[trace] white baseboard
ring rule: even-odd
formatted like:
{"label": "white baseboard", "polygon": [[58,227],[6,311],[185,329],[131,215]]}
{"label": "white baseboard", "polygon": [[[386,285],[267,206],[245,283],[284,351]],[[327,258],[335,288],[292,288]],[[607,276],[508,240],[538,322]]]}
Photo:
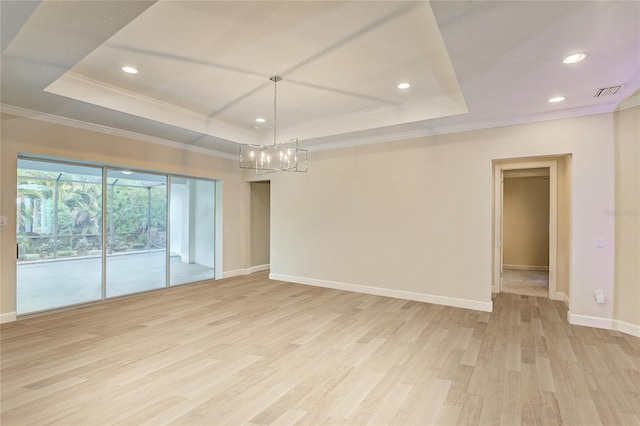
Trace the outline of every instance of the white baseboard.
{"label": "white baseboard", "polygon": [[270,270],[270,264],[265,264],[261,265],[253,266],[250,268],[250,273],[253,273],[263,271]]}
{"label": "white baseboard", "polygon": [[503,269],[521,270],[540,271],[549,271],[549,266],[545,266],[523,265],[503,264]]}
{"label": "white baseboard", "polygon": [[0,314],[0,324],[2,323],[6,323],[16,321],[16,312],[7,312],[9,313]]}
{"label": "white baseboard", "polygon": [[617,330],[624,333],[629,334],[636,337],[640,337],[640,325],[637,325],[622,321],[618,320],[617,323]]}
{"label": "white baseboard", "polygon": [[563,301],[567,307],[568,309],[570,306],[570,300],[568,296],[564,293],[560,292],[556,292],[556,298],[553,300],[556,300]]}
{"label": "white baseboard", "polygon": [[568,320],[570,324],[611,330],[615,330],[615,320],[607,318],[597,317],[585,315],[574,314],[568,311]]}
{"label": "white baseboard", "polygon": [[225,271],[223,272],[222,277],[223,278],[230,278],[238,276],[246,275],[250,274],[249,269],[235,269],[237,270]]}
{"label": "white baseboard", "polygon": [[223,278],[229,278],[239,276],[249,275],[255,272],[264,271],[270,269],[270,264],[265,264],[263,265],[253,266],[253,267],[228,271],[223,271]]}
{"label": "white baseboard", "polygon": [[556,292],[555,294],[551,294],[549,298],[552,300],[560,301],[564,302],[567,306],[568,308],[569,304],[569,300],[568,296],[564,293],[560,292]]}
{"label": "white baseboard", "polygon": [[614,319],[589,316],[585,315],[574,314],[569,311],[567,313],[567,318],[570,324],[619,331],[636,337],[640,337],[640,325],[637,325]]}
{"label": "white baseboard", "polygon": [[309,278],[270,273],[269,277],[271,279],[314,286],[355,292],[415,301],[455,307],[488,312],[492,312],[492,301],[485,302],[434,295],[375,287]]}

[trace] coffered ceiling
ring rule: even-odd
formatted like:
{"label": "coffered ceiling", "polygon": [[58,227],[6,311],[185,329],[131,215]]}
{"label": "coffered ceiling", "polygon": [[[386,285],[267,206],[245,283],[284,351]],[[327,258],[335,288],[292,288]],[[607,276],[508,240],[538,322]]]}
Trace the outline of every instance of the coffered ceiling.
{"label": "coffered ceiling", "polygon": [[[303,145],[316,149],[430,134],[610,111],[640,87],[640,2],[523,1],[171,1],[47,1],[2,2],[2,103],[4,112],[53,116],[78,123],[87,123],[228,154],[236,152],[237,143],[272,143],[274,86],[269,77],[276,74],[284,79],[278,84],[278,140],[299,137]],[[577,64],[563,64],[561,59],[574,52],[587,52],[587,59]],[[615,95],[593,98],[596,88],[622,85]],[[138,74],[123,73],[121,66],[136,67]],[[546,101],[556,95],[567,99],[554,105]],[[412,85],[403,91],[396,86],[405,81]]]}

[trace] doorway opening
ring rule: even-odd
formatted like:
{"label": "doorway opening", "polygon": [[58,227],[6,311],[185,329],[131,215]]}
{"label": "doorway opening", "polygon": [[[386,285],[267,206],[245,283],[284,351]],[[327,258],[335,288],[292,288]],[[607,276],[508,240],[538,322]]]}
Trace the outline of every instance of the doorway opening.
{"label": "doorway opening", "polygon": [[530,296],[549,297],[549,232],[550,172],[549,168],[503,170],[503,261],[502,268],[503,272],[501,291]]}
{"label": "doorway opening", "polygon": [[251,272],[256,272],[270,269],[270,201],[271,181],[250,182],[250,254]]}
{"label": "doorway opening", "polygon": [[[504,292],[535,296],[548,297],[555,300],[563,300],[568,304],[569,280],[569,251],[569,225],[570,156],[504,160],[494,161],[494,259],[492,293]],[[559,222],[562,226],[560,239],[558,229]],[[559,185],[559,163],[561,185]],[[557,198],[560,190],[562,199]]]}

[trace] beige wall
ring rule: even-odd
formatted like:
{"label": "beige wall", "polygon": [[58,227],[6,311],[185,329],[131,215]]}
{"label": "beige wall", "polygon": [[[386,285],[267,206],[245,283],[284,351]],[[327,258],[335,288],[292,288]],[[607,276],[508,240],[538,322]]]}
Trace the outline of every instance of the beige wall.
{"label": "beige wall", "polygon": [[610,208],[605,212],[607,219],[615,224],[615,247],[616,251],[615,262],[615,318],[640,327],[640,106],[614,113],[615,137],[615,163],[616,169],[615,208]]}
{"label": "beige wall", "polygon": [[[570,176],[570,247],[571,313],[613,319],[614,244],[596,250],[593,239],[598,235],[613,244],[619,221],[605,214],[614,205],[614,113],[468,132],[311,153],[309,174],[274,174],[271,178],[271,271],[277,275],[364,286],[405,294],[441,296],[442,300],[460,300],[490,304],[492,256],[492,160],[572,154],[564,173]],[[239,172],[236,162],[187,151],[11,116],[3,116],[1,147],[1,196],[0,214],[8,217],[9,225],[0,228],[0,241],[3,248],[0,260],[0,313],[15,311],[15,258],[9,247],[15,247],[15,171],[18,152],[220,179],[224,182],[224,271],[231,271],[250,267],[250,190],[246,180],[255,179]],[[638,261],[633,242],[618,249],[629,254],[616,259],[616,315],[630,320],[638,280],[619,283],[625,273],[632,278]],[[632,161],[619,155],[619,148],[633,145],[634,120],[630,114],[616,114],[616,161]],[[617,180],[637,178],[637,164],[616,174]],[[602,287],[608,297],[606,305],[594,304],[593,290]],[[619,294],[631,301],[628,306],[621,303]]]}
{"label": "beige wall", "polygon": [[593,239],[599,235],[611,242],[614,238],[613,222],[601,213],[613,203],[613,114],[591,116],[452,134],[311,153],[309,174],[279,174],[272,178],[272,221],[271,272],[301,282],[354,284],[372,289],[388,289],[404,294],[431,295],[490,304],[492,273],[492,160],[499,159],[572,154],[571,169],[571,311],[579,315],[612,318],[613,304],[597,305],[593,299],[593,290],[601,287],[609,297],[613,294],[613,245],[596,250]]}
{"label": "beige wall", "polygon": [[251,251],[250,249],[251,266],[257,266],[269,264],[270,260],[270,182],[254,182],[250,183],[251,189],[251,199],[250,203],[251,215],[251,221],[250,225],[251,231]]}
{"label": "beige wall", "polygon": [[539,176],[534,177],[504,178],[503,211],[503,240],[504,244],[503,265],[530,266],[549,266],[549,179]]}
{"label": "beige wall", "polygon": [[16,275],[15,270],[15,251],[10,248],[16,245],[15,225],[16,213],[16,170],[18,153],[47,156],[157,171],[222,180],[223,191],[223,272],[249,268],[248,238],[249,224],[248,215],[242,212],[248,211],[249,191],[236,161],[205,155],[201,152],[192,152],[101,133],[3,114],[2,119],[0,176],[1,186],[0,214],[8,218],[7,226],[0,228],[0,246],[4,247],[0,260],[0,314],[15,312]]}
{"label": "beige wall", "polygon": [[571,203],[572,195],[572,171],[571,167],[572,161],[572,156],[565,156],[558,158],[557,167],[557,239],[556,286],[556,291],[565,294],[569,299],[571,296],[571,246],[572,238],[571,231],[572,227],[571,223],[572,211]]}

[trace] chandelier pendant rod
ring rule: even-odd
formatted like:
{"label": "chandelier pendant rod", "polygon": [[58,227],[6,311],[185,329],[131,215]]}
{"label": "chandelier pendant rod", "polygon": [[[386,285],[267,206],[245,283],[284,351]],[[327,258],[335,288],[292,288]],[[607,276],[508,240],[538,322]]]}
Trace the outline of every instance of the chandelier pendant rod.
{"label": "chandelier pendant rod", "polygon": [[280,76],[276,75],[270,76],[270,80],[274,82],[274,103],[273,101],[274,119],[273,130],[274,138],[274,147],[277,146],[277,83],[282,80]]}

